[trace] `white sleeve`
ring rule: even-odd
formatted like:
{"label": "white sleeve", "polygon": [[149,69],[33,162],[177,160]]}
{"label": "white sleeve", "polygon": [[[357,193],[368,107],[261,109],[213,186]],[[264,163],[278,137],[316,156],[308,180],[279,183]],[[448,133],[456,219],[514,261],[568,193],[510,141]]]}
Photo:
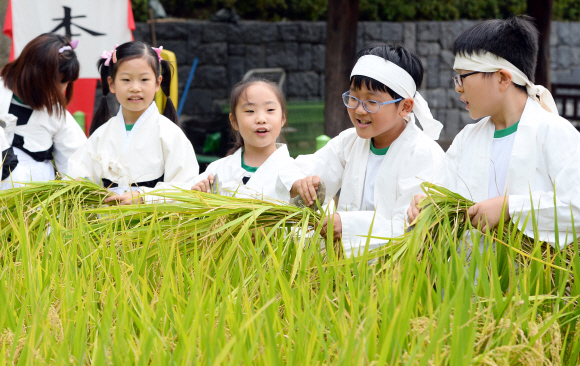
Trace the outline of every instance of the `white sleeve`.
{"label": "white sleeve", "polygon": [[[346,165],[344,141],[347,133],[352,133],[352,131],[348,130],[342,132],[340,135],[332,139],[321,149],[312,154],[298,156],[295,160],[295,164],[302,172],[306,176],[318,175],[326,186],[326,203],[333,198],[342,185],[342,179]],[[291,182],[287,179],[293,175],[288,175],[280,178],[284,180],[283,185],[291,187],[297,179]]]}
{"label": "white sleeve", "polygon": [[[161,140],[163,151],[165,164],[164,175],[164,181],[157,184],[155,189],[166,189],[174,187],[189,188],[192,186],[195,179],[199,173],[199,167],[193,147],[191,143],[180,128],[176,125],[174,125],[164,131],[162,129]],[[168,126],[160,126],[160,128],[164,128]]]}
{"label": "white sleeve", "polygon": [[93,142],[97,137],[93,135],[92,137],[87,140],[84,144],[73,153],[68,160],[67,173],[66,173],[70,178],[74,179],[79,178],[83,178],[88,179],[100,185],[100,177],[95,177],[95,172],[91,163],[92,159],[88,151]]}
{"label": "white sleeve", "polygon": [[64,121],[61,121],[62,125],[56,134],[54,135],[53,140],[54,147],[53,154],[56,167],[61,174],[68,174],[68,163],[69,159],[87,140],[86,136],[78,124],[74,119],[70,113],[66,110]]}
{"label": "white sleeve", "polygon": [[[537,147],[544,155],[545,165],[554,188],[550,189],[533,191],[527,194],[509,196],[509,210],[514,223],[519,220],[518,226],[521,231],[527,217],[530,220],[523,232],[530,237],[534,237],[533,225],[531,224],[532,212],[537,222],[537,227],[540,239],[555,244],[557,238],[560,248],[573,241],[573,226],[580,236],[580,169],[578,163],[580,159],[580,138],[570,125],[569,131],[562,131],[562,129],[556,129],[555,133],[546,135],[545,143]],[[556,235],[555,224],[557,220],[558,235]]]}

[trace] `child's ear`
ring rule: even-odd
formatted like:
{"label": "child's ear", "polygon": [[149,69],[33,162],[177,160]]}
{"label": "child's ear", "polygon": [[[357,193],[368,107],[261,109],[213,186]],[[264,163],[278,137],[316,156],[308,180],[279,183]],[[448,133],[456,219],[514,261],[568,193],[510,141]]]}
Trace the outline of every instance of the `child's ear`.
{"label": "child's ear", "polygon": [[115,85],[113,80],[110,76],[107,78],[108,86],[109,84],[109,89],[112,94],[115,94]]}
{"label": "child's ear", "polygon": [[413,109],[414,105],[414,100],[411,98],[406,98],[401,101],[401,105],[402,107],[399,113],[400,116],[405,117],[409,115]]}
{"label": "child's ear", "polygon": [[239,131],[239,128],[234,116],[231,112],[229,115],[230,122],[232,126],[233,129],[234,127],[234,130]]}
{"label": "child's ear", "polygon": [[513,78],[512,74],[509,70],[503,69],[498,70],[499,77],[500,91],[505,91],[511,83]]}
{"label": "child's ear", "polygon": [[156,85],[155,92],[158,92],[160,88],[161,83],[163,79],[164,78],[160,75],[157,80]]}
{"label": "child's ear", "polygon": [[286,124],[287,120],[287,119],[286,115],[283,115],[282,118],[281,122],[281,126],[284,126]]}

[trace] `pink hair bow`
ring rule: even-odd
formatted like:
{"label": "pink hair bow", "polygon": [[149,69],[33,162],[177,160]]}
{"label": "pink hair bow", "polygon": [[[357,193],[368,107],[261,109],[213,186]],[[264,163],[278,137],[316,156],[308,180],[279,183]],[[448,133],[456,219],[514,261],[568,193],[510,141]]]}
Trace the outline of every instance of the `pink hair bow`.
{"label": "pink hair bow", "polygon": [[61,53],[67,50],[73,50],[77,48],[78,44],[79,41],[77,40],[72,40],[74,41],[70,41],[70,45],[64,46],[59,49],[59,53]]}
{"label": "pink hair bow", "polygon": [[163,46],[161,46],[158,48],[152,47],[152,48],[157,54],[159,62],[163,60],[162,56],[161,55],[162,49],[163,51]]}
{"label": "pink hair bow", "polygon": [[106,60],[104,63],[105,66],[110,66],[111,59],[115,64],[117,60],[116,57],[116,49],[118,45],[115,45],[115,48],[111,52],[104,50],[101,56],[101,58]]}

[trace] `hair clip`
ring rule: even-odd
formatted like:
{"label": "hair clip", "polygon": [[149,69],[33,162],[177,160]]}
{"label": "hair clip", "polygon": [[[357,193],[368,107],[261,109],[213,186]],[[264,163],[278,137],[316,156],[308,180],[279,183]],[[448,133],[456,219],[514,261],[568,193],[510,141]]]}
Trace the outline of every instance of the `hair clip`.
{"label": "hair clip", "polygon": [[69,45],[61,47],[59,50],[59,53],[63,53],[65,51],[69,50],[73,50],[77,48],[79,40],[75,40],[74,41],[70,41]]}
{"label": "hair clip", "polygon": [[158,47],[160,48],[151,47],[157,54],[159,62],[163,60],[162,56],[161,55],[162,49],[163,51],[163,46]]}
{"label": "hair clip", "polygon": [[117,62],[116,53],[116,49],[118,45],[115,45],[115,46],[114,50],[109,52],[109,51],[104,50],[101,56],[101,58],[106,60],[104,63],[105,66],[110,66],[110,63],[112,59],[114,64],[115,63]]}

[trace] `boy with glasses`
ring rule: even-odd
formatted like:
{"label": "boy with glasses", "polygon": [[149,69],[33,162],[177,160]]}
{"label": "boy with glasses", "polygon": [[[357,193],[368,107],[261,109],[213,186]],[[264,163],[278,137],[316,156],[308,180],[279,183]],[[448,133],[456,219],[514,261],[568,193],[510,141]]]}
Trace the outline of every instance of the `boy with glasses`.
{"label": "boy with glasses", "polygon": [[[456,137],[446,155],[447,175],[445,179],[448,188],[478,203],[470,208],[468,212],[474,225],[479,225],[482,230],[493,229],[499,222],[504,203],[506,207],[505,220],[513,219],[528,236],[535,237],[533,225],[529,224],[524,228],[525,220],[535,215],[538,239],[562,246],[573,241],[571,212],[580,224],[580,135],[570,123],[559,116],[552,96],[544,87],[533,84],[538,48],[538,31],[526,17],[513,17],[507,20],[489,20],[473,26],[458,37],[454,43],[455,65],[455,88],[473,119],[483,119],[477,123],[466,126]],[[413,222],[418,213],[417,204],[424,196],[417,195],[408,211],[408,219]],[[554,230],[557,215],[558,231]],[[580,226],[575,224],[577,232]]]}
{"label": "boy with glasses", "polygon": [[[333,218],[333,238],[342,238],[345,255],[349,257],[363,252],[369,234],[376,238],[370,239],[369,249],[373,249],[386,242],[385,238],[395,237],[404,233],[406,210],[414,194],[421,192],[420,185],[423,180],[431,180],[444,164],[444,153],[436,141],[443,126],[433,118],[426,102],[417,91],[423,79],[423,68],[420,59],[402,46],[379,45],[374,47],[368,47],[359,52],[357,62],[351,74],[351,89],[342,95],[344,103],[354,127],[343,132],[315,154],[297,157],[296,163],[308,177],[292,183],[291,196],[299,194],[307,204],[313,203],[320,180],[325,181],[327,201],[341,189],[337,210]],[[420,121],[423,131],[415,124],[415,117]],[[323,235],[326,231],[327,220],[323,225]]]}

